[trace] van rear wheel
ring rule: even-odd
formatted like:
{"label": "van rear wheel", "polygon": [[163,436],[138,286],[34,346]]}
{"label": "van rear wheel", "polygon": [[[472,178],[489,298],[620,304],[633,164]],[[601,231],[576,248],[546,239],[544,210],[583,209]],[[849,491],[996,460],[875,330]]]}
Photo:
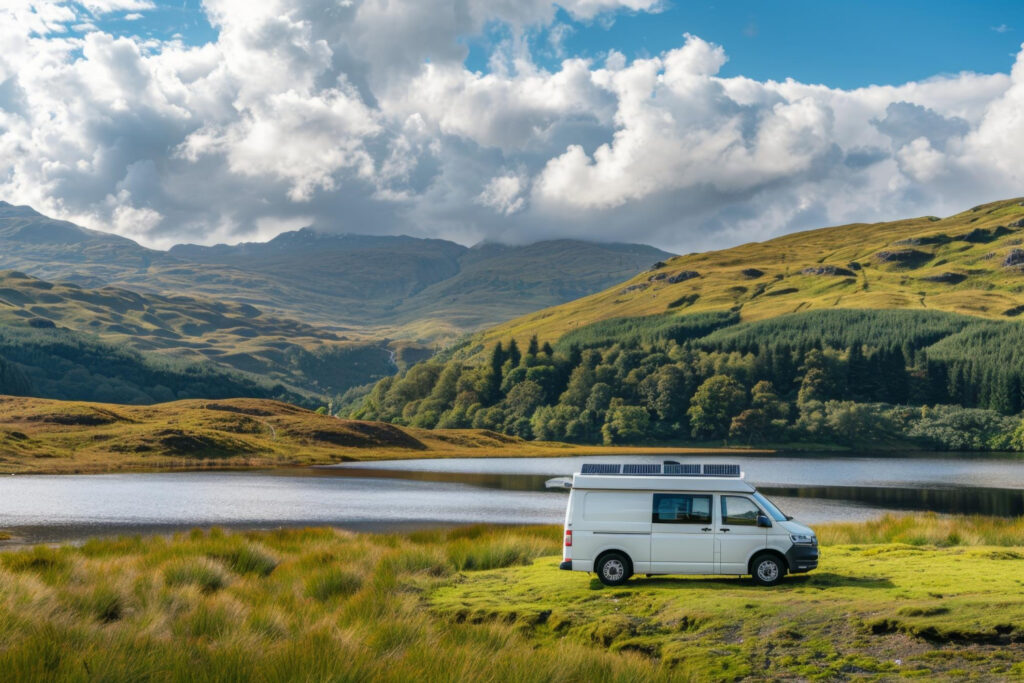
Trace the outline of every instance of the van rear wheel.
{"label": "van rear wheel", "polygon": [[598,562],[597,569],[598,578],[604,585],[613,586],[623,585],[632,575],[632,569],[630,561],[624,554],[613,552],[602,556]]}
{"label": "van rear wheel", "polygon": [[781,582],[787,571],[785,563],[782,559],[771,553],[758,556],[751,562],[751,573],[754,580],[758,585],[767,586],[775,586]]}

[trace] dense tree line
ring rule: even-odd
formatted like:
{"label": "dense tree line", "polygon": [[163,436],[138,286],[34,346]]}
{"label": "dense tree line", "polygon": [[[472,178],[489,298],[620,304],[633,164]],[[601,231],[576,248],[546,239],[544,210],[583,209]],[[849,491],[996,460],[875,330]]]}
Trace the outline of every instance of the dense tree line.
{"label": "dense tree line", "polygon": [[764,443],[799,440],[859,445],[911,442],[927,448],[980,450],[1019,447],[1013,438],[1022,404],[1020,375],[1024,366],[1013,352],[991,349],[987,345],[1024,339],[1024,326],[948,314],[911,311],[823,311],[783,317],[759,323],[729,324],[726,315],[676,317],[675,321],[636,319],[609,321],[568,334],[554,347],[533,340],[522,350],[514,339],[487,348],[485,364],[454,359],[417,364],[402,374],[380,381],[353,416],[430,428],[487,428],[527,438],[606,444],[683,440]]}
{"label": "dense tree line", "polygon": [[269,383],[254,375],[226,371],[210,363],[188,363],[152,354],[144,354],[66,330],[33,330],[5,327],[0,329],[0,393],[58,399],[143,404],[188,398],[222,398],[237,397],[272,398],[308,405],[310,400],[283,385]]}

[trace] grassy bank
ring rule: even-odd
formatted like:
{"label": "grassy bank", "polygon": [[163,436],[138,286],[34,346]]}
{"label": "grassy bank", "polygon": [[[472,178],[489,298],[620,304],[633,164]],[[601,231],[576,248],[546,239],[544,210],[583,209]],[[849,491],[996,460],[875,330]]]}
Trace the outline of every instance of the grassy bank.
{"label": "grassy bank", "polygon": [[512,457],[626,453],[681,454],[715,449],[639,448],[611,448],[528,441],[487,430],[474,429],[426,430],[375,422],[339,419],[280,402],[256,399],[186,400],[147,406],[133,406],[0,396],[0,473],[77,473],[165,469],[254,468],[335,463],[345,461],[437,457]]}
{"label": "grassy bank", "polygon": [[820,528],[825,544],[821,569],[768,590],[734,578],[638,578],[623,588],[607,589],[587,575],[557,571],[559,529],[477,527],[396,535],[356,535],[325,529],[249,533],[197,532],[168,537],[93,540],[80,547],[40,548],[0,553],[0,670],[13,680],[69,679],[244,680],[610,680],[879,677],[980,675],[1004,679],[1024,675],[1024,520],[942,519],[928,515]]}

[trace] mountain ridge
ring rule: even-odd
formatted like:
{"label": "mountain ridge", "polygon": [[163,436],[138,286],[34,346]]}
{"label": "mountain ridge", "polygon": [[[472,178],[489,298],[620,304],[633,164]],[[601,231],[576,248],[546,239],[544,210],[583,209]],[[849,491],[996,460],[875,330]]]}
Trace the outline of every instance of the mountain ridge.
{"label": "mountain ridge", "polygon": [[[269,241],[207,246],[180,243],[165,251],[151,250],[128,239],[49,218],[30,208],[0,203],[0,268],[20,271],[51,281],[68,281],[92,288],[110,285],[156,293],[186,291],[219,300],[246,303],[273,314],[297,318],[346,333],[434,342],[450,339],[538,308],[577,298],[637,272],[670,254],[649,246],[576,240],[553,240],[526,245],[488,245],[468,247],[442,239],[426,239],[402,235],[364,235],[307,228],[281,233]],[[32,239],[41,234],[53,236],[50,240]]]}

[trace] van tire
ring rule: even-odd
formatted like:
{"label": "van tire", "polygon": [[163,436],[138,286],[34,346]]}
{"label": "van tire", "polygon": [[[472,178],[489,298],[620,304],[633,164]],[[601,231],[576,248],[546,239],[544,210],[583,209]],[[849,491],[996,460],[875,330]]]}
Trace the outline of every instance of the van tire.
{"label": "van tire", "polygon": [[611,586],[618,586],[623,584],[632,576],[632,564],[628,557],[621,553],[617,552],[608,552],[600,557],[597,563],[596,570],[599,579],[604,585]]}
{"label": "van tire", "polygon": [[750,572],[755,583],[762,586],[774,586],[779,584],[783,579],[787,572],[787,566],[785,560],[775,553],[763,553],[754,557],[750,564]]}

